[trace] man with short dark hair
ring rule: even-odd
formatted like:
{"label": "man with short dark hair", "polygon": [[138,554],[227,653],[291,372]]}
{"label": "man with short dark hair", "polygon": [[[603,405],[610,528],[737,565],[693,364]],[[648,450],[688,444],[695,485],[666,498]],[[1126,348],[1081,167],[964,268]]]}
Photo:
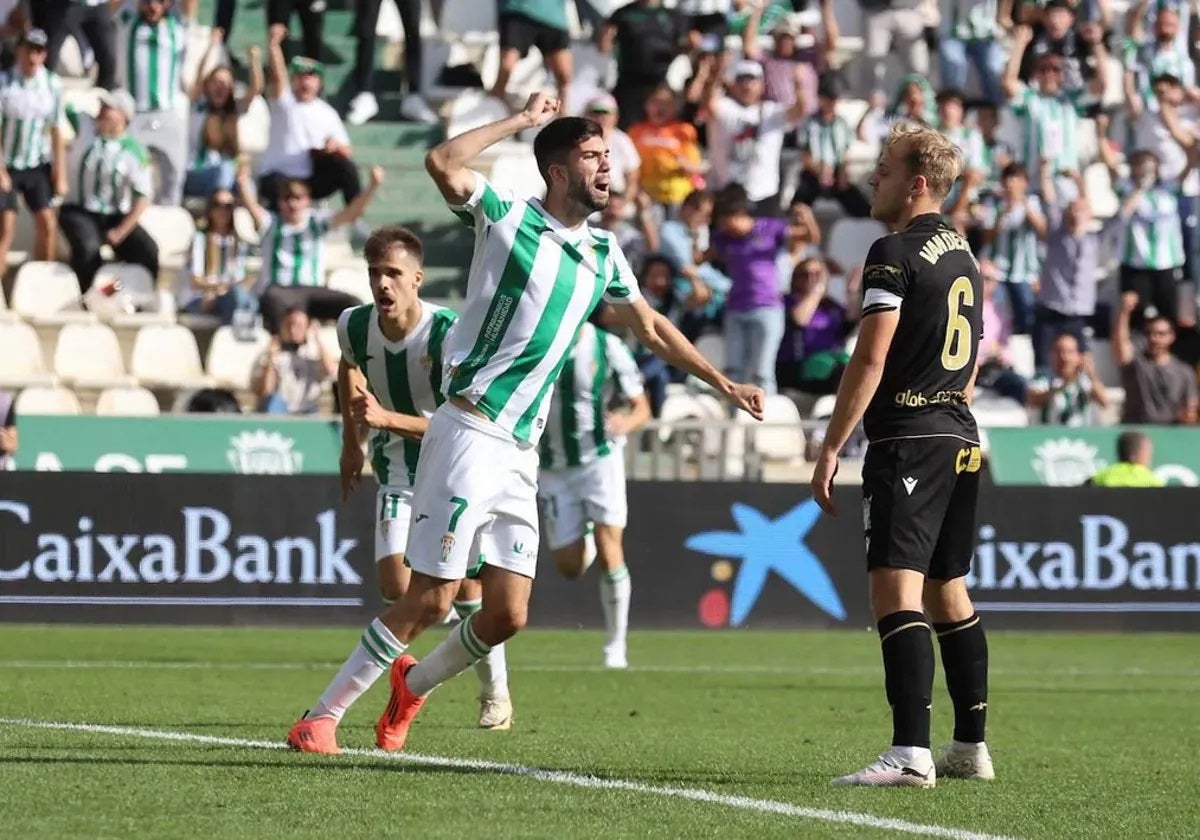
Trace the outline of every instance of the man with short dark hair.
{"label": "man with short dark hair", "polygon": [[[616,305],[617,322],[630,327],[640,342],[678,367],[706,381],[735,406],[762,419],[762,389],[730,382],[640,296],[632,269],[610,234],[588,226],[587,218],[607,204],[610,185],[609,162],[601,126],[578,116],[555,119],[561,103],[544,93],[536,93],[521,112],[447,140],[427,154],[426,168],[456,216],[475,230],[476,244],[464,307],[445,347],[447,399],[429,420],[417,468],[407,557],[412,573],[405,595],[370,625],[382,654],[391,664],[391,698],[376,727],[376,744],[387,751],[404,748],[410,724],[434,688],[473,665],[524,627],[538,557],[537,446],[546,424],[550,392],[580,328],[602,298]],[[520,132],[541,127],[533,151],[547,189],[545,201],[500,192],[467,164],[491,146]],[[483,588],[483,606],[420,662],[405,652],[416,637],[446,614],[463,578],[480,577]],[[320,717],[308,721],[309,737],[291,742],[299,750],[336,753],[335,721]],[[347,707],[362,693],[344,698]]]}
{"label": "man with short dark hair", "polygon": [[[837,514],[830,494],[840,452],[861,420],[870,444],[863,464],[863,509],[870,596],[883,654],[886,692],[893,719],[892,747],[867,768],[834,780],[834,784],[932,788],[938,776],[988,780],[995,776],[983,733],[987,703],[987,642],[964,582],[972,559],[981,456],[979,434],[969,407],[975,382],[983,290],[979,267],[964,238],[943,222],[939,208],[962,169],[962,153],[939,131],[903,121],[893,126],[872,177],[872,216],[894,231],[873,243],[863,273],[864,292],[859,340],[844,373],[812,481],[814,498],[828,513]],[[930,749],[930,713],[934,666],[929,620],[938,637],[955,719],[953,740],[936,768]]]}
{"label": "man with short dark hair", "polygon": [[1119,310],[1113,326],[1112,345],[1115,360],[1120,369],[1125,395],[1121,423],[1192,424],[1197,423],[1198,393],[1196,372],[1171,354],[1171,347],[1175,340],[1175,330],[1171,320],[1160,315],[1146,319],[1144,326],[1145,339],[1136,346],[1131,336],[1131,318],[1140,305],[1137,292],[1127,291],[1122,294]]}
{"label": "man with short dark hair", "polygon": [[1116,448],[1118,461],[1100,470],[1088,480],[1087,484],[1094,486],[1131,488],[1132,487],[1161,487],[1165,483],[1152,471],[1153,444],[1150,438],[1142,432],[1127,431],[1118,436]]}

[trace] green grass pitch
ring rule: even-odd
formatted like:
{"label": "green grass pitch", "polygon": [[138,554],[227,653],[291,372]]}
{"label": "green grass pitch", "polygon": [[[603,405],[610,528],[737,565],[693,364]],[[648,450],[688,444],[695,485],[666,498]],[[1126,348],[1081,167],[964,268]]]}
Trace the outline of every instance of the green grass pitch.
{"label": "green grass pitch", "polygon": [[[414,726],[409,745],[416,762],[371,753],[373,723],[387,697],[384,680],[350,713],[341,728],[341,743],[363,753],[321,758],[274,748],[356,641],[355,629],[328,630],[47,627],[4,626],[0,628],[0,815],[5,837],[172,838],[563,837],[831,837],[971,836],[1115,838],[1184,837],[1200,834],[1200,788],[1191,760],[1199,750],[1200,648],[1192,635],[993,634],[989,735],[999,779],[991,784],[942,781],[934,791],[833,789],[828,780],[874,759],[890,733],[873,633],[633,632],[630,645],[631,671],[600,670],[600,637],[591,631],[523,633],[509,651],[517,723],[509,733],[475,730],[477,680],[469,672],[437,691]],[[940,678],[935,693],[935,741],[949,738],[950,710]],[[28,721],[86,724],[76,729],[35,728]],[[441,636],[435,630],[416,649],[423,653]],[[519,766],[502,773],[487,761]]]}

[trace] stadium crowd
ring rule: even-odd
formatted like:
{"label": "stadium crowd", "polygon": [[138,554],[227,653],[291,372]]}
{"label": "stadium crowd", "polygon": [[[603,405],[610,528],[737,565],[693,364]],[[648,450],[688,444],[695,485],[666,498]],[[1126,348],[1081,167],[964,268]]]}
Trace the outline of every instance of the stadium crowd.
{"label": "stadium crowd", "polygon": [[[962,148],[965,173],[944,207],[945,216],[975,247],[986,283],[978,384],[996,403],[1019,408],[1045,424],[1196,423],[1200,336],[1196,325],[1200,128],[1195,61],[1200,23],[1198,0],[1140,0],[1118,15],[1110,0],[861,0],[862,40],[843,38],[833,0],[636,0],[624,5],[578,1],[575,13],[599,51],[616,60],[615,85],[588,94],[581,110],[604,126],[613,174],[613,201],[594,223],[616,233],[650,301],[722,361],[730,377],[810,401],[835,392],[857,321],[860,261],[881,227],[870,219],[866,175],[892,122],[905,118],[938,127]],[[174,289],[173,311],[244,332],[259,319],[272,336],[254,365],[250,387],[259,411],[314,412],[332,369],[312,323],[331,320],[357,297],[327,284],[330,233],[344,227],[354,239],[385,172],[357,155],[347,131],[379,114],[373,79],[380,0],[358,0],[352,97],[343,116],[324,97],[323,4],[267,2],[268,40],[241,58],[226,51],[238,4],[220,0],[195,77],[185,77],[190,32],[197,27],[198,0],[12,0],[0,4],[0,207],[0,264],[9,255],[19,212],[32,214],[32,261],[66,261],[78,283],[79,305],[100,313],[119,285],[93,289],[107,263],[141,266],[157,285]],[[511,105],[510,81],[519,60],[536,48],[564,101],[572,102],[572,41],[566,0],[481,0],[498,5],[499,69],[489,94]],[[405,34],[403,118],[437,123],[422,74],[421,0],[395,0]],[[162,207],[184,206],[194,215],[197,230],[180,268],[164,266],[146,221]],[[94,72],[96,112],[67,105],[59,64],[69,34]],[[249,161],[238,123],[262,96],[266,98],[270,130],[265,152]],[[648,353],[638,355],[656,414],[678,374]],[[0,437],[0,460],[15,444],[14,419]],[[295,47],[287,39],[293,9],[303,34]]]}

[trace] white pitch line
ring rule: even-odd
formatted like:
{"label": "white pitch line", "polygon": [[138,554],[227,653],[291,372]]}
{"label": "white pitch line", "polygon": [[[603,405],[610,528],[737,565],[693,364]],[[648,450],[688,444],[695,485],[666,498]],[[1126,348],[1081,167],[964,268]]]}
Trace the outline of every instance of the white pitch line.
{"label": "white pitch line", "polygon": [[[616,790],[709,803],[735,809],[830,823],[858,826],[953,840],[1013,840],[1002,835],[985,834],[964,829],[917,823],[856,812],[813,808],[779,801],[723,794],[703,789],[650,785],[630,780],[605,778],[564,771],[481,760],[363,749],[343,749],[343,755],[367,757],[425,766],[457,769],[527,778],[547,783],[589,789]],[[40,729],[80,732],[157,740],[256,749],[283,750],[289,748],[280,742],[212,736],[187,732],[92,724],[0,718],[0,725]]]}

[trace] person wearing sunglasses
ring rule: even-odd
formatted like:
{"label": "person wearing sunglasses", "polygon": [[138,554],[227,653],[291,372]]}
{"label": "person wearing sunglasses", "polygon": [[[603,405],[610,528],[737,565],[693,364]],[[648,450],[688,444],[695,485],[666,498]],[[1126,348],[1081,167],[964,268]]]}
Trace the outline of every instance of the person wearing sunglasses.
{"label": "person wearing sunglasses", "polygon": [[224,326],[232,323],[236,310],[257,311],[259,304],[246,286],[246,244],[240,240],[234,226],[235,198],[230,190],[222,189],[213,193],[208,203],[204,222],[194,236],[189,260],[180,273],[179,308],[189,313],[215,315]]}
{"label": "person wearing sunglasses", "polygon": [[46,66],[48,37],[43,30],[33,29],[25,33],[18,42],[15,66],[0,76],[0,258],[0,267],[4,266],[13,239],[19,196],[34,217],[35,239],[33,258],[39,260],[55,260],[57,224],[53,203],[67,192],[66,151],[65,137],[59,126],[64,117],[63,90],[60,78]]}

